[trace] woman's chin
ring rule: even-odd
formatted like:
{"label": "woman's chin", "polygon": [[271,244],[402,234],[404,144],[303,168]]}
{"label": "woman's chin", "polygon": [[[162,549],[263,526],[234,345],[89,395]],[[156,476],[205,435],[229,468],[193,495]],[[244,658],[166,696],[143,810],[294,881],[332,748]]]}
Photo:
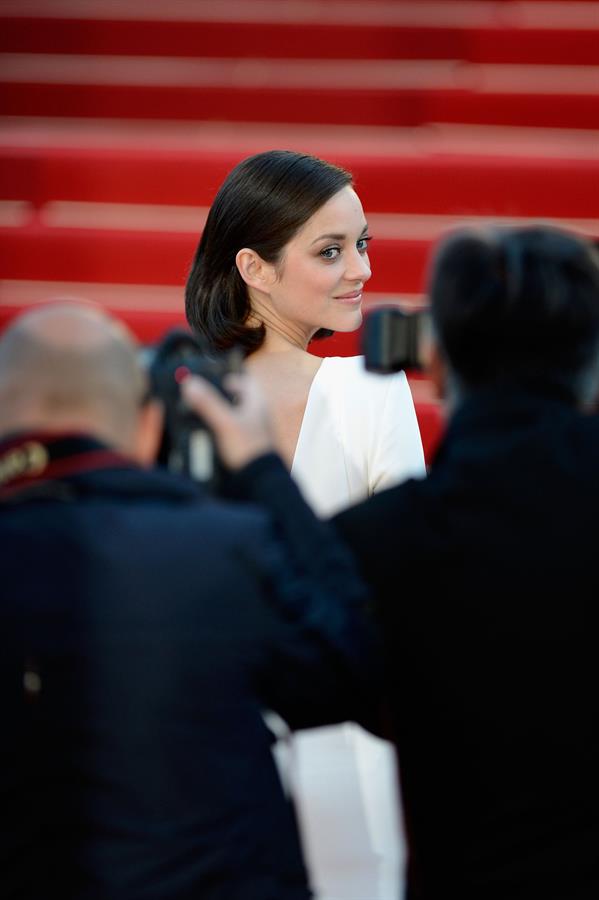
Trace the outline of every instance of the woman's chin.
{"label": "woman's chin", "polygon": [[345,333],[350,333],[359,329],[362,324],[363,318],[361,309],[357,309],[351,316],[338,317],[338,320],[333,324],[324,326],[336,332]]}

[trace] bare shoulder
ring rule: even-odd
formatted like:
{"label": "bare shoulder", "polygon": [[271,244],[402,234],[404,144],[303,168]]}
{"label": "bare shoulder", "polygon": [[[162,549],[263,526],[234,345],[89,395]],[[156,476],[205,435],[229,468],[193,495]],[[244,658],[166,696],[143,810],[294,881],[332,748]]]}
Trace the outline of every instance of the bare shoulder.
{"label": "bare shoulder", "polygon": [[322,360],[306,352],[297,353],[277,353],[255,354],[247,360],[247,367],[260,383],[270,403],[277,407],[296,408],[299,404],[303,410],[314,378],[320,367]]}
{"label": "bare shoulder", "polygon": [[303,351],[296,353],[257,353],[248,359],[247,368],[259,382],[266,398],[273,427],[277,449],[290,468],[292,463],[305,410],[312,384],[323,360]]}
{"label": "bare shoulder", "polygon": [[322,359],[307,352],[298,350],[293,352],[258,352],[251,355],[246,362],[247,369],[258,378],[263,379],[275,377],[297,382],[300,384],[307,379],[311,380],[319,369]]}

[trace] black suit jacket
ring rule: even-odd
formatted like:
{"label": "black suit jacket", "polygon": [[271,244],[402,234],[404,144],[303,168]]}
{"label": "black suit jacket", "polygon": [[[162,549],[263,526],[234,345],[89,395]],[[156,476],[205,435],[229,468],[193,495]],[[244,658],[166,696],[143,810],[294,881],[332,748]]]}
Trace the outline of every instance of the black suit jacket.
{"label": "black suit jacket", "polygon": [[[276,900],[309,897],[292,807],[282,792],[271,754],[271,736],[263,722],[262,708],[277,710],[294,728],[358,716],[363,701],[362,676],[371,649],[359,611],[366,598],[347,551],[288,489],[282,522],[249,505],[243,508],[202,496],[193,484],[161,472],[147,472],[107,456],[94,442],[78,438],[54,447],[54,468],[5,491],[0,506],[1,637],[0,674],[3,735],[0,745],[0,895],[40,900],[52,891],[64,898],[242,900]],[[263,458],[246,477],[257,491],[273,492],[288,477],[276,458]]]}
{"label": "black suit jacket", "polygon": [[385,635],[389,697],[397,742],[410,843],[410,898],[456,898],[463,900],[571,900],[599,897],[599,655],[597,651],[599,588],[599,418],[582,417],[557,396],[496,390],[472,397],[454,416],[427,479],[393,488],[336,517],[336,525],[357,556],[363,573],[374,588]]}

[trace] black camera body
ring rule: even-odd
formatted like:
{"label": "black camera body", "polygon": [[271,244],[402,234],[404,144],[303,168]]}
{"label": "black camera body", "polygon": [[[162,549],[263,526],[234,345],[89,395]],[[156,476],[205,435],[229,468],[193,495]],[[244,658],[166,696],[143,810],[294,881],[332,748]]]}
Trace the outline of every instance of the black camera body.
{"label": "black camera body", "polygon": [[424,366],[425,346],[430,327],[430,318],[427,310],[421,310],[406,312],[395,306],[383,306],[369,310],[365,317],[361,341],[361,351],[364,356],[366,369],[379,374],[389,374],[402,370],[421,370]]}
{"label": "black camera body", "polygon": [[[197,374],[211,382],[228,400],[233,401],[222,385],[225,375],[242,371],[244,354],[238,347],[224,354],[205,349],[191,332],[183,328],[172,328],[157,344],[145,347],[142,352],[143,361],[149,373],[150,394],[162,403],[164,410],[164,429],[156,463],[184,475],[203,485],[212,493],[219,493],[225,470],[218,456],[213,436],[207,424],[187,406],[181,394],[180,384],[188,374]],[[422,368],[423,349],[429,321],[427,311],[405,312],[395,306],[372,308],[365,317],[361,347],[367,370],[382,374],[388,374],[402,370],[417,370]]]}
{"label": "black camera body", "polygon": [[205,486],[210,492],[218,493],[224,473],[211,431],[205,422],[188,407],[181,394],[180,385],[187,375],[194,374],[202,376],[220,390],[227,399],[232,400],[223,387],[223,379],[229,372],[240,372],[243,360],[242,354],[235,349],[224,355],[206,352],[192,333],[182,328],[173,328],[157,344],[145,348],[143,354],[150,381],[150,394],[162,403],[164,410],[164,425],[162,439],[157,458],[157,463],[173,471],[189,477]]}

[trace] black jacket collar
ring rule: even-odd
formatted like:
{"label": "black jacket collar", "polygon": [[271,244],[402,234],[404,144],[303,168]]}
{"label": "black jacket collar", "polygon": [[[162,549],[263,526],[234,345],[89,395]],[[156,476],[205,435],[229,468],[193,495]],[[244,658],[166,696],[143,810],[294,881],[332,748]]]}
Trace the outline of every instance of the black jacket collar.
{"label": "black jacket collar", "polygon": [[456,462],[489,464],[500,454],[520,453],[523,443],[551,446],[564,441],[581,441],[587,452],[595,451],[599,444],[599,415],[585,414],[574,405],[571,399],[558,390],[531,390],[521,386],[500,385],[469,392],[451,415],[446,429],[433,460],[431,472],[451,461]]}
{"label": "black jacket collar", "polygon": [[129,458],[86,434],[49,434],[33,432],[10,435],[0,442],[0,500],[23,499],[41,496],[64,496],[75,491],[77,495],[95,493],[155,498],[159,496],[182,500],[196,500],[202,494],[199,486],[187,479],[157,468],[146,471]]}

